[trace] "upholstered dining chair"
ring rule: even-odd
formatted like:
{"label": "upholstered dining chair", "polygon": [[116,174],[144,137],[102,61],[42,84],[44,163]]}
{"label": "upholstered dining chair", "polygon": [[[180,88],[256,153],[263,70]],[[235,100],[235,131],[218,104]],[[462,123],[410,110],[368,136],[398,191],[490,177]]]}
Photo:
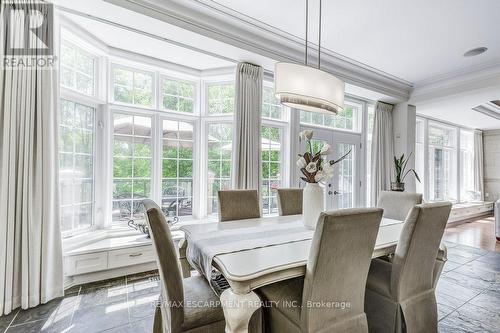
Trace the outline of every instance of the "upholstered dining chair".
{"label": "upholstered dining chair", "polygon": [[364,295],[367,275],[383,211],[377,208],[360,208],[358,209],[347,209],[321,213],[312,241],[307,264],[305,277],[287,280],[262,287],[258,291],[263,299],[269,306],[264,307],[264,315],[267,332],[312,332],[368,332],[367,320],[364,311]]}
{"label": "upholstered dining chair", "polygon": [[422,203],[422,194],[418,193],[401,192],[391,191],[381,191],[377,203],[377,207],[383,208],[384,212],[383,217],[386,218],[404,221],[411,210],[414,206]]}
{"label": "upholstered dining chair", "polygon": [[445,202],[416,205],[407,216],[391,263],[380,259],[374,259],[371,264],[367,282],[365,300],[365,308],[370,333],[417,332],[424,332],[428,333],[437,332],[437,308],[433,283],[433,271],[442,236],[451,210],[451,203]]}
{"label": "upholstered dining chair", "polygon": [[303,189],[297,188],[280,188],[282,189],[277,189],[277,193],[278,209],[280,216],[289,215],[293,215],[302,214]]}
{"label": "upholstered dining chair", "polygon": [[261,213],[258,194],[257,190],[224,190],[222,191],[218,191],[219,207],[219,220],[220,222],[245,219],[257,218],[261,217]]}
{"label": "upholstered dining chair", "polygon": [[[157,256],[157,261],[161,283],[161,293],[158,306],[155,313],[153,331],[154,333],[175,332],[224,332],[225,324],[223,311],[219,304],[219,297],[214,293],[206,280],[203,276],[199,276],[182,279],[176,252],[169,228],[160,208],[151,200],[147,199],[142,201],[146,210],[145,217],[150,229],[150,234]],[[201,307],[189,306],[183,304],[194,304],[201,302],[214,305]]]}
{"label": "upholstered dining chair", "polygon": [[[416,193],[389,191],[382,191],[379,196],[377,207],[384,209],[384,217],[399,220],[405,220],[410,211],[414,206],[423,203],[422,194]],[[435,263],[433,274],[433,285],[436,287],[441,274],[447,259],[447,247],[442,243],[439,248]],[[388,260],[392,260],[389,257]]]}

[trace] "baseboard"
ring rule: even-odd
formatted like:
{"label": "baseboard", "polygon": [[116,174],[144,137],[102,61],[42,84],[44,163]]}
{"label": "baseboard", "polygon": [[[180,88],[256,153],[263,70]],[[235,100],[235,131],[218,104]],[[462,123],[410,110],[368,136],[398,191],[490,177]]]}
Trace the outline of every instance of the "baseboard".
{"label": "baseboard", "polygon": [[65,277],[64,284],[64,288],[67,289],[74,286],[104,280],[120,277],[127,275],[135,274],[152,270],[157,269],[157,265],[156,262],[150,262],[131,266],[123,267],[101,271],[77,275],[69,277]]}
{"label": "baseboard", "polygon": [[485,212],[477,214],[467,216],[462,219],[460,219],[452,221],[448,221],[447,227],[457,226],[458,225],[466,223],[473,222],[479,218],[482,217],[489,217],[493,216],[493,211],[488,211],[490,212]]}

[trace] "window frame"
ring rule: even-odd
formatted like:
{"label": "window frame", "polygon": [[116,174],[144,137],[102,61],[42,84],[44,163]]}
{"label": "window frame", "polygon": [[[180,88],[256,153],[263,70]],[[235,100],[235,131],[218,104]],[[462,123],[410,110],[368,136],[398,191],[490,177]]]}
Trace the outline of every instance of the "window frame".
{"label": "window frame", "polygon": [[[158,71],[151,70],[147,69],[141,69],[135,66],[127,65],[121,63],[117,61],[110,62],[108,80],[108,102],[111,104],[128,107],[147,110],[159,110],[157,89],[158,83]],[[140,73],[146,75],[151,75],[152,81],[152,86],[151,90],[152,96],[152,105],[150,106],[143,105],[132,103],[128,103],[115,100],[114,90],[115,86],[114,77],[114,69],[119,69],[129,71],[133,73],[132,81],[133,85],[131,90],[135,90],[134,81],[134,73]],[[133,95],[133,101],[135,96]]]}
{"label": "window frame", "polygon": [[[99,74],[102,66],[100,57],[88,50],[74,39],[69,37],[67,32],[63,31],[61,35],[60,44],[60,49],[59,54],[62,55],[62,45],[67,43],[76,48],[80,52],[84,54],[93,59],[93,94],[86,94],[80,91],[75,88],[69,87],[62,85],[62,81],[61,76],[63,71],[60,69],[59,77],[60,81],[60,89],[66,89],[75,93],[86,97],[92,99],[98,99],[99,93],[101,87]],[[71,70],[75,70],[74,68],[70,68]],[[60,66],[63,66],[61,61]]]}
{"label": "window frame", "polygon": [[[204,107],[202,111],[202,117],[208,117],[212,118],[221,117],[233,117],[235,113],[222,113],[210,114],[209,111],[209,90],[210,86],[221,85],[233,85],[235,90],[235,95],[236,93],[236,84],[235,80],[223,79],[225,80],[215,80],[205,81],[204,84],[204,99],[203,103]],[[234,106],[236,109],[236,102]]]}
{"label": "window frame", "polygon": [[[203,202],[202,207],[201,216],[212,217],[217,216],[217,213],[212,213],[208,211],[208,201],[209,197],[208,192],[209,189],[208,184],[208,142],[209,126],[215,124],[215,125],[224,124],[228,124],[232,126],[232,131],[233,135],[231,140],[232,152],[234,151],[234,124],[233,117],[232,115],[229,117],[225,116],[212,116],[202,119],[203,132],[202,135],[203,140],[202,159],[203,163],[202,166],[202,170],[207,170],[203,174],[202,184],[201,188],[200,197],[200,201]],[[232,168],[233,162],[233,155],[231,152],[231,168],[229,180],[232,184],[233,176],[233,172]]]}
{"label": "window frame", "polygon": [[[72,99],[72,95],[67,96],[64,92],[61,92],[58,101],[58,112],[61,112],[62,101],[65,100],[72,103],[81,105],[87,107],[92,108],[94,111],[93,121],[92,164],[92,217],[90,226],[85,228],[67,230],[61,232],[62,238],[67,238],[82,234],[95,229],[96,223],[97,200],[96,195],[96,166],[98,162],[97,157],[98,146],[97,143],[97,128],[98,120],[97,122],[98,104],[87,103],[83,101]],[[58,191],[60,191],[60,178],[58,173]],[[60,220],[62,217],[61,210],[63,205],[59,205]],[[59,173],[59,159],[60,151],[58,148],[58,171]],[[58,129],[58,141],[59,137],[60,120],[57,127]],[[59,204],[61,202],[59,198]]]}
{"label": "window frame", "polygon": [[[176,77],[173,75],[159,72],[158,77],[158,89],[157,87],[158,95],[157,102],[158,106],[158,110],[165,112],[163,113],[171,114],[186,115],[196,117],[200,117],[200,97],[199,88],[200,84],[199,81],[192,80],[180,77]],[[181,82],[185,83],[192,84],[194,89],[193,94],[193,112],[191,113],[173,110],[168,109],[163,106],[163,81],[164,79]],[[179,98],[183,96],[175,96]]]}
{"label": "window frame", "polygon": [[[200,184],[199,167],[200,163],[199,152],[199,144],[200,120],[195,117],[190,117],[185,114],[181,114],[187,117],[181,117],[174,115],[162,114],[158,114],[158,122],[157,126],[160,131],[162,129],[163,121],[167,120],[179,122],[187,122],[193,124],[193,154],[192,189],[193,193],[192,198],[192,215],[178,216],[179,221],[189,220],[195,218],[199,218],[199,214],[198,214],[200,202],[199,196],[196,196],[195,193],[199,192]],[[162,202],[163,197],[162,193],[163,171],[163,137],[158,133],[160,142],[158,142],[158,152],[152,154],[159,158],[158,170],[160,182],[158,188],[159,193],[155,197],[159,197],[158,202]]]}
{"label": "window frame", "polygon": [[[452,151],[455,155],[455,159],[456,177],[454,177],[456,197],[457,199],[453,204],[467,203],[461,195],[462,182],[461,177],[462,167],[460,158],[461,150],[461,143],[460,141],[461,131],[465,131],[475,133],[474,129],[465,127],[428,117],[423,115],[417,114],[417,119],[423,122],[423,137],[424,163],[423,192],[424,200],[430,201],[430,172],[429,167],[430,163],[429,158],[429,152],[430,148],[435,146]],[[429,136],[429,127],[434,126],[455,130],[455,146],[441,146],[430,143]],[[417,143],[415,139],[415,150]]]}

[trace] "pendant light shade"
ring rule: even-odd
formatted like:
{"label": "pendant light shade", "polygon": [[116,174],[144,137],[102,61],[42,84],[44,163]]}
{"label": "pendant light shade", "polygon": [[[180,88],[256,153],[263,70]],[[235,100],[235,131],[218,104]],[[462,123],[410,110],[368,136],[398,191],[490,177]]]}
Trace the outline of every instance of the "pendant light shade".
{"label": "pendant light shade", "polygon": [[336,113],[343,110],[344,102],[345,83],[334,76],[319,69],[307,66],[297,64],[280,62],[275,65],[275,94],[282,104],[294,108],[309,111],[328,113]]}
{"label": "pendant light shade", "polygon": [[309,1],[305,0],[305,58],[304,65],[289,63],[277,63],[275,66],[274,79],[275,77],[275,96],[279,99],[280,103],[293,108],[309,111],[335,114],[343,110],[344,104],[345,83],[341,80],[330,74],[321,70],[321,36],[322,0],[319,0],[318,53],[318,59],[317,68],[308,67],[308,17]]}

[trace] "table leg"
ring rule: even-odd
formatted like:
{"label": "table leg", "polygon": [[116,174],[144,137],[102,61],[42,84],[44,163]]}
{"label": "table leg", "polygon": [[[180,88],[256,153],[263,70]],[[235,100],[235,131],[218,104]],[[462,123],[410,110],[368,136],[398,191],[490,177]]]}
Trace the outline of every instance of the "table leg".
{"label": "table leg", "polygon": [[236,294],[231,289],[227,289],[221,294],[220,298],[222,305],[226,323],[225,332],[228,333],[248,333],[249,323],[253,313],[261,306],[261,302],[256,293],[252,291],[246,294]]}

